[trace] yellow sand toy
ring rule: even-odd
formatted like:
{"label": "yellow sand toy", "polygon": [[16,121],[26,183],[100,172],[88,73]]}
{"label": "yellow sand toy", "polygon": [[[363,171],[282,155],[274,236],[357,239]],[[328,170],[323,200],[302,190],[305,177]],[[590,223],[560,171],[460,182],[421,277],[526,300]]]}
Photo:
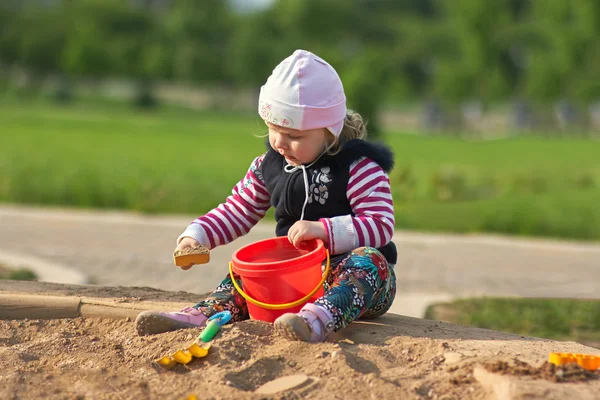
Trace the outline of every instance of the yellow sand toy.
{"label": "yellow sand toy", "polygon": [[209,342],[216,334],[220,328],[222,326],[231,320],[231,313],[228,311],[224,311],[216,314],[209,318],[209,321],[204,329],[192,345],[185,349],[181,349],[169,355],[166,355],[155,361],[165,369],[170,369],[179,364],[187,364],[192,361],[193,357],[202,358],[206,356],[211,346]]}
{"label": "yellow sand toy", "polygon": [[210,250],[206,247],[200,246],[193,248],[187,248],[180,250],[175,251],[173,255],[175,265],[182,267],[183,269],[187,269],[191,268],[194,264],[204,264],[210,262]]}
{"label": "yellow sand toy", "polygon": [[167,355],[155,361],[160,365],[166,369],[170,369],[179,364],[187,364],[192,361],[193,357],[202,358],[206,356],[211,345],[207,343],[199,343],[201,344],[195,342],[189,347],[187,349],[179,350],[174,353],[170,355]]}
{"label": "yellow sand toy", "polygon": [[600,356],[588,355],[584,354],[568,353],[550,353],[548,362],[557,366],[561,366],[570,363],[576,363],[583,368],[587,370],[594,371],[600,369]]}

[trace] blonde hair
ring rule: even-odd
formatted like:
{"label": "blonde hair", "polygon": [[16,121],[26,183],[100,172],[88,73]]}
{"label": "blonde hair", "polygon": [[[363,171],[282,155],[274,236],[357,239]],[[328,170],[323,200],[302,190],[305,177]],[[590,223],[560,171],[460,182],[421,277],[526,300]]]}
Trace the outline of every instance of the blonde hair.
{"label": "blonde hair", "polygon": [[328,155],[334,155],[340,152],[341,150],[348,141],[355,139],[366,139],[367,135],[367,124],[359,113],[348,108],[344,121],[344,125],[340,134],[337,138],[330,132],[329,133],[333,140],[328,147],[327,152]]}

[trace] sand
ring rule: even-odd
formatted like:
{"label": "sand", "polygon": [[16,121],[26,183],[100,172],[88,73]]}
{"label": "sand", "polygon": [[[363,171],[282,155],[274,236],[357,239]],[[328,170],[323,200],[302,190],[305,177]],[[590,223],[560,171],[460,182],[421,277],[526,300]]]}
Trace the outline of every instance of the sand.
{"label": "sand", "polygon": [[[110,318],[82,317],[55,319],[13,319],[0,321],[0,399],[36,398],[67,399],[132,399],[149,398],[172,399],[289,399],[479,399],[592,398],[600,391],[598,373],[585,373],[572,366],[562,372],[545,363],[550,351],[600,354],[599,350],[571,342],[559,342],[390,314],[374,321],[360,321],[333,335],[325,343],[315,344],[288,341],[273,334],[272,325],[261,321],[247,321],[225,326],[213,340],[208,356],[166,371],[154,361],[160,357],[190,345],[202,330],[192,329],[141,337],[136,335],[131,317],[121,318],[115,311]],[[134,305],[140,309],[161,302],[167,307],[178,305],[197,295],[159,291],[147,288],[116,288],[30,283],[0,283],[0,293],[5,298],[27,294],[60,296],[83,299],[88,296],[101,297],[116,310]],[[296,387],[269,394],[259,393],[261,386],[283,376],[297,383]]]}

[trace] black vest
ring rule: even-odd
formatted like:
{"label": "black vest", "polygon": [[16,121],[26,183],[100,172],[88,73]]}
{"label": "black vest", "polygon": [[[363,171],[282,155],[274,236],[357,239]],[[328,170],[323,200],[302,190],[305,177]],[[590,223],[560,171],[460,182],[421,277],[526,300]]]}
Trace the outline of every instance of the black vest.
{"label": "black vest", "polygon": [[[321,218],[329,218],[345,215],[354,215],[347,197],[346,191],[349,178],[349,170],[352,163],[362,157],[367,157],[381,166],[383,170],[389,173],[393,166],[393,152],[386,146],[356,139],[348,142],[340,152],[334,156],[324,155],[316,162],[306,169],[309,187],[309,193],[308,202],[304,211],[304,220],[317,221]],[[287,163],[284,157],[269,147],[261,166],[261,172],[267,190],[271,198],[271,206],[275,207],[276,231],[276,236],[285,236],[292,225],[300,219],[306,196],[303,174],[301,167],[290,173],[283,170]],[[379,249],[389,262],[395,264],[397,260],[397,251],[394,243],[390,241]]]}

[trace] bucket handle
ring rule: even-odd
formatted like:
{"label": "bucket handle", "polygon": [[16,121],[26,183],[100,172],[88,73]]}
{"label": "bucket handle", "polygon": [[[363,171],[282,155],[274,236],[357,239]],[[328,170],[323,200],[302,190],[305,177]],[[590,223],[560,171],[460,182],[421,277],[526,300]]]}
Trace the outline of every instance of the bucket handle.
{"label": "bucket handle", "polygon": [[233,276],[233,271],[232,262],[229,263],[229,270],[232,282],[234,286],[241,296],[248,301],[253,304],[266,309],[277,310],[285,309],[294,307],[304,303],[308,301],[323,285],[330,271],[330,258],[328,250],[326,248],[326,255],[327,261],[326,268],[321,280],[317,286],[310,293],[304,297],[296,301],[288,303],[282,304],[270,304],[261,302],[251,297],[240,288]]}

